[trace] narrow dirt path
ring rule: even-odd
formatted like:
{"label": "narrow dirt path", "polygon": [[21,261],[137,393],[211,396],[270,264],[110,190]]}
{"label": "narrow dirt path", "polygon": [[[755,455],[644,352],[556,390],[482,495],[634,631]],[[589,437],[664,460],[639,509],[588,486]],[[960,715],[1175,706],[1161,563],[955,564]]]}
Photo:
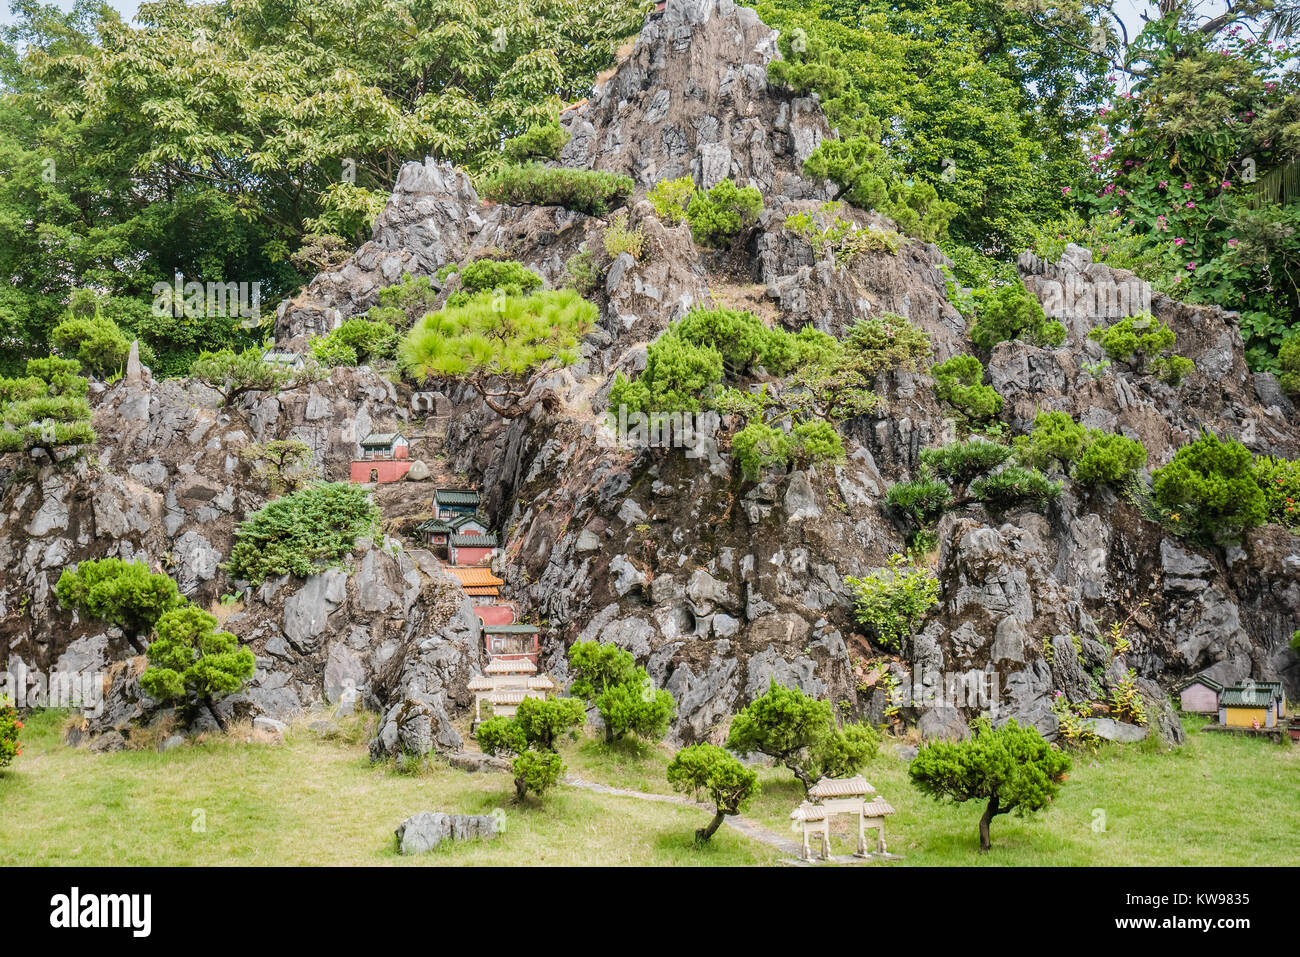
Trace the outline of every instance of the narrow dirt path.
{"label": "narrow dirt path", "polygon": [[[661,803],[668,803],[697,808],[710,814],[715,810],[709,805],[678,795],[655,794],[612,787],[567,775],[562,782],[577,788],[599,793]],[[724,818],[726,825],[745,836],[767,845],[788,856],[799,857],[802,849],[800,845],[742,816],[734,815]]]}

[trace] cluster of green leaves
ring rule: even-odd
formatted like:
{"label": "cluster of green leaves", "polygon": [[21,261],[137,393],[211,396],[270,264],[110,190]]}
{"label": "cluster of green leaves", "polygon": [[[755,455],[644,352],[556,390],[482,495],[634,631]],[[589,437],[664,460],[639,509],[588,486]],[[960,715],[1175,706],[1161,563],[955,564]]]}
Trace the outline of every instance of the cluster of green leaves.
{"label": "cluster of green leaves", "polygon": [[1300,75],[1295,68],[1300,51],[1294,43],[1260,43],[1242,20],[1260,13],[1261,4],[1236,4],[1224,15],[1202,21],[1190,3],[1162,5],[1162,17],[1150,20],[1128,49],[1132,81],[1100,113],[1104,141],[1092,158],[1099,182],[1089,201],[1096,219],[1113,218],[1129,225],[1144,246],[1137,271],[1159,289],[1189,301],[1214,304],[1241,312],[1240,327],[1252,368],[1277,371],[1277,347],[1300,323],[1300,294],[1295,283],[1277,278],[1300,274],[1300,207],[1297,203],[1295,165],[1300,146],[1295,103],[1300,99]]}
{"label": "cluster of green leaves", "polygon": [[236,635],[217,629],[217,618],[192,604],[164,612],[154,625],[156,634],[147,651],[148,664],[140,679],[141,688],[152,697],[162,702],[202,702],[210,705],[217,698],[235,692],[255,673],[255,657],[251,650],[240,647]]}
{"label": "cluster of green leaves", "polygon": [[987,801],[979,826],[980,852],[990,849],[990,823],[995,816],[1015,812],[1018,816],[1045,808],[1057,794],[1071,763],[1068,756],[1052,748],[1032,726],[1021,727],[1014,718],[996,730],[982,716],[973,723],[971,737],[956,742],[937,740],[924,745],[909,766],[909,779],[921,792],[936,799],[962,803],[972,800]]}
{"label": "cluster of green leaves", "polygon": [[[378,303],[367,311],[366,318],[372,321],[385,323],[400,331],[405,331],[415,322],[434,309],[442,287],[435,288],[429,276],[403,275],[402,282],[381,289],[378,295]],[[436,278],[440,284],[444,283],[449,275],[460,270],[459,264],[451,263],[439,270]]]}
{"label": "cluster of green leaves", "polygon": [[686,176],[669,180],[659,180],[646,195],[657,216],[667,225],[676,226],[685,221],[687,207],[695,193],[692,177]]}
{"label": "cluster of green leaves", "polygon": [[934,390],[937,398],[948,403],[970,423],[975,424],[988,422],[1000,413],[1003,405],[1003,398],[993,387],[983,384],[984,368],[978,357],[967,354],[960,354],[934,366],[930,370],[934,380]]}
{"label": "cluster of green leaves", "polygon": [[1058,346],[1063,343],[1066,335],[1064,327],[1059,321],[1048,320],[1036,296],[1029,292],[1021,281],[1017,280],[997,287],[980,301],[977,315],[969,336],[978,347],[988,350],[999,342],[1021,339],[1038,346]]}
{"label": "cluster of green leaves", "polygon": [[544,166],[536,163],[505,165],[481,180],[479,192],[485,199],[509,205],[555,205],[593,216],[603,216],[625,203],[632,193],[634,185],[629,177],[607,171]]}
{"label": "cluster of green leaves", "polygon": [[[476,295],[487,292],[518,297],[527,296],[541,288],[543,282],[541,277],[518,261],[481,258],[461,267],[455,267],[454,272],[458,276],[459,288],[448,296],[446,306],[462,306]],[[444,277],[451,275],[453,270],[448,270]]]}
{"label": "cluster of green leaves", "polygon": [[1300,461],[1293,461],[1267,456],[1257,456],[1254,462],[1255,479],[1263,492],[1265,500],[1266,521],[1279,523],[1293,529],[1300,529]]}
{"label": "cluster of green leaves", "polygon": [[875,208],[896,220],[904,232],[929,241],[943,236],[947,228],[958,239],[1014,253],[1032,224],[1057,214],[1066,203],[1060,185],[1076,183],[1085,169],[1078,134],[1092,123],[1091,106],[1102,89],[1103,62],[1075,40],[1091,28],[1078,9],[1064,28],[1040,29],[1024,5],[981,0],[958,4],[921,0],[903,4],[877,0],[861,3],[830,2],[811,6],[786,0],[768,0],[757,7],[765,21],[781,30],[781,58],[768,66],[772,82],[802,93],[816,92],[840,138],[823,142],[804,167],[810,175],[831,177],[855,206]]}
{"label": "cluster of green leaves", "polygon": [[830,702],[812,697],[799,689],[785,687],[772,678],[768,689],[733,718],[725,748],[740,754],[759,753],[767,755],[791,770],[807,790],[821,777],[847,777],[857,773],[878,753],[879,739],[874,729],[865,724],[847,723],[841,728],[836,725]]}
{"label": "cluster of green leaves", "polygon": [[1240,442],[1230,439],[1223,441],[1206,430],[1199,439],[1178,449],[1171,461],[1153,473],[1154,500],[1176,526],[1211,541],[1234,536],[1267,520],[1267,498],[1256,477],[1253,456]]}
{"label": "cluster of green leaves", "polygon": [[565,734],[574,736],[585,720],[585,712],[581,700],[551,696],[545,699],[526,697],[519,704],[514,717],[494,716],[481,723],[476,732],[476,738],[483,752],[492,755],[503,753],[513,755],[511,766],[518,800],[522,801],[530,791],[540,797],[560,780],[565,770],[564,762],[554,748],[556,741]]}
{"label": "cluster of green leaves", "polygon": [[1108,326],[1095,328],[1089,332],[1089,338],[1098,341],[1111,359],[1130,363],[1172,385],[1177,385],[1195,368],[1191,360],[1171,352],[1176,342],[1175,332],[1148,312],[1134,316],[1125,317]]}
{"label": "cluster of green leaves", "polygon": [[694,193],[686,207],[685,216],[696,242],[707,247],[722,248],[730,246],[742,233],[756,222],[763,209],[763,199],[758,189],[752,186],[738,187],[732,180],[724,179],[708,190]]}
{"label": "cluster of green leaves", "polygon": [[602,231],[602,242],[607,256],[613,259],[625,252],[632,256],[633,260],[641,261],[645,247],[646,238],[642,227],[630,228],[628,224],[629,218],[626,210],[621,210],[611,217],[609,225]]}
{"label": "cluster of green leaves", "polygon": [[683,412],[698,413],[704,409],[708,399],[721,385],[724,375],[723,358],[716,347],[686,341],[678,332],[675,325],[670,325],[647,349],[646,366],[634,380],[629,380],[621,371],[616,377],[610,392],[610,407],[615,410],[624,405],[631,412]]}
{"label": "cluster of green leaves", "polygon": [[598,290],[603,281],[604,272],[592,251],[584,249],[567,258],[565,265],[568,281],[566,285],[585,297],[589,297]]}
{"label": "cluster of green leaves", "polygon": [[662,739],[676,711],[676,704],[670,693],[663,689],[656,689],[644,668],[637,665],[631,653],[615,645],[590,641],[575,643],[569,650],[568,657],[574,680],[569,690],[599,712],[604,724],[606,743],[621,739],[630,734],[653,742]]}
{"label": "cluster of green leaves", "polygon": [[49,358],[27,360],[25,377],[0,379],[0,452],[32,452],[39,450],[52,459],[78,454],[83,447],[94,444],[97,437],[91,426],[91,410],[87,399],[89,384],[87,379],[79,375],[80,364],[76,359]]}
{"label": "cluster of green leaves", "polygon": [[82,561],[74,568],[63,570],[54,591],[62,607],[74,609],[80,614],[103,621],[132,635],[148,634],[162,615],[185,604],[174,580],[165,574],[151,572],[143,561],[126,562],[116,557]]}
{"label": "cluster of green leaves", "polygon": [[19,739],[19,732],[23,729],[24,725],[20,719],[17,711],[10,700],[0,697],[0,769],[10,765],[14,759],[22,754],[22,745]]}
{"label": "cluster of green leaves", "polygon": [[760,365],[773,375],[782,376],[789,374],[796,360],[797,349],[794,336],[779,328],[769,328],[751,312],[720,308],[693,310],[673,325],[676,333],[684,341],[700,347],[716,349],[721,356],[726,373],[732,376],[751,374]]}
{"label": "cluster of green leaves", "polygon": [[708,841],[727,816],[739,813],[749,801],[759,793],[757,771],[746,767],[725,749],[709,743],[699,743],[680,750],[666,768],[667,780],[675,790],[691,794],[697,797],[706,796],[715,809],[715,816],[708,825],[695,832],[696,842],[702,844]]}
{"label": "cluster of green leaves", "polygon": [[246,394],[261,392],[279,393],[303,386],[317,379],[321,373],[318,366],[297,369],[265,360],[265,347],[253,346],[242,350],[224,349],[214,352],[203,352],[195,359],[190,371],[191,376],[219,393],[225,405],[230,406]]}
{"label": "cluster of green leaves", "polygon": [[980,474],[990,471],[1003,463],[1012,456],[1013,450],[1008,446],[995,442],[977,439],[950,443],[942,447],[926,449],[921,452],[920,461],[923,468],[954,484],[965,485]]}
{"label": "cluster of green leaves", "polygon": [[1017,438],[1014,444],[1017,455],[1021,462],[1032,467],[1042,469],[1058,466],[1069,471],[1074,479],[1084,485],[1112,484],[1121,485],[1147,464],[1147,452],[1141,442],[1119,434],[1097,429],[1086,429],[1065,412],[1049,411],[1036,416],[1031,434]]}
{"label": "cluster of green leaves", "polygon": [[1300,333],[1285,339],[1278,351],[1279,383],[1283,389],[1294,396],[1300,396]]}
{"label": "cluster of green leaves", "polygon": [[887,505],[909,517],[917,526],[924,528],[933,524],[954,504],[953,492],[948,484],[939,478],[924,477],[892,485],[887,491],[885,500]]}
{"label": "cluster of green leaves", "polygon": [[1113,689],[1110,701],[1110,714],[1118,720],[1141,725],[1147,725],[1147,712],[1144,700],[1136,685],[1137,676],[1135,669],[1130,668]]}
{"label": "cluster of green leaves", "polygon": [[[121,372],[124,368],[130,352],[130,342],[124,332],[112,318],[102,312],[97,295],[87,290],[76,290],[72,294],[67,315],[50,331],[50,344],[66,357],[77,359],[84,370],[103,379]],[[153,362],[152,350],[146,345],[141,345],[141,360],[146,363]]]}
{"label": "cluster of green leaves", "polygon": [[529,397],[537,380],[577,360],[579,343],[597,319],[598,308],[571,289],[544,290],[527,296],[481,292],[465,302],[427,315],[413,326],[398,347],[399,364],[405,373],[419,383],[431,377],[455,379],[468,383],[500,416],[513,417],[527,412],[537,400]]}
{"label": "cluster of green leaves", "polygon": [[[28,358],[48,351],[49,332],[64,310],[71,287],[103,289],[106,315],[158,352],[155,375],[183,375],[198,353],[251,344],[237,318],[150,313],[151,287],[179,275],[201,282],[260,282],[263,303],[292,295],[305,278],[293,258],[310,236],[342,237],[350,249],[364,241],[405,160],[428,155],[478,172],[502,162],[502,142],[551,121],[559,104],[583,96],[623,42],[643,25],[643,8],[609,0],[482,0],[320,0],[307,9],[288,8],[276,0],[251,0],[230,6],[185,2],[143,5],[132,24],[104,3],[79,3],[66,13],[49,4],[21,3],[0,43],[0,168],[0,272],[9,280],[0,287],[0,370],[11,375]],[[527,140],[537,150],[552,133],[541,133]]]}
{"label": "cluster of green leaves", "polygon": [[363,317],[354,317],[343,321],[337,328],[322,336],[315,337],[310,341],[309,348],[312,358],[322,365],[330,367],[361,365],[394,358],[399,337],[395,329],[387,323]]}
{"label": "cluster of green leaves", "polygon": [[842,440],[833,425],[823,420],[808,420],[794,424],[788,433],[760,420],[754,419],[749,422],[732,437],[733,456],[744,477],[755,482],[766,468],[793,465],[799,469],[820,462],[839,464],[846,460]]}
{"label": "cluster of green leaves", "polygon": [[290,574],[305,578],[343,561],[358,539],[376,536],[379,530],[380,511],[365,490],[348,483],[315,483],[271,502],[240,523],[235,530],[235,542],[225,568],[232,577],[258,584],[267,578]]}
{"label": "cluster of green leaves", "polygon": [[971,497],[998,511],[1030,505],[1041,508],[1061,494],[1061,484],[1050,480],[1036,470],[1017,465],[1011,465],[999,471],[975,479],[969,486],[969,493]]}
{"label": "cluster of green leaves", "polygon": [[785,228],[808,242],[818,260],[828,255],[833,257],[837,267],[847,267],[856,257],[873,252],[896,255],[901,245],[902,239],[895,231],[864,228],[849,220],[842,219],[837,213],[840,204],[834,201],[826,201],[815,211],[804,211],[787,216],[783,224]]}
{"label": "cluster of green leaves", "polygon": [[504,158],[510,163],[519,164],[537,161],[558,161],[562,149],[570,138],[568,131],[563,128],[556,119],[530,127],[519,135],[506,140],[502,150]]}
{"label": "cluster of green leaves", "polygon": [[930,567],[914,564],[906,555],[896,554],[890,557],[888,566],[861,578],[846,576],[845,581],[853,594],[857,620],[871,629],[882,646],[892,651],[901,651],[905,643],[914,636],[925,616],[939,600],[939,582]]}

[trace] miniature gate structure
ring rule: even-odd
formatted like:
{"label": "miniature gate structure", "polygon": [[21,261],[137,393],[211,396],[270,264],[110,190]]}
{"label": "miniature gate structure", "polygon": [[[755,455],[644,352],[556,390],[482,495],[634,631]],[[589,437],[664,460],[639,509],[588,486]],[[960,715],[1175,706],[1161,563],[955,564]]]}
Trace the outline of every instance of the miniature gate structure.
{"label": "miniature gate structure", "polygon": [[[858,836],[855,856],[867,857],[865,830],[873,827],[877,832],[876,853],[886,853],[884,818],[896,812],[884,799],[876,795],[875,789],[860,775],[849,779],[822,778],[807,792],[810,799],[802,802],[789,816],[803,831],[802,859],[813,860],[809,837],[815,835],[821,836],[821,859],[830,860],[830,823],[834,814],[856,814],[858,818]],[[867,801],[868,794],[875,796]]]}
{"label": "miniature gate structure", "polygon": [[519,703],[529,696],[544,700],[549,692],[555,689],[555,683],[545,674],[538,675],[537,666],[527,658],[508,658],[492,657],[482,675],[471,679],[467,688],[475,695],[475,729],[482,722],[481,705],[485,699],[493,706],[493,714],[509,717],[516,713]]}

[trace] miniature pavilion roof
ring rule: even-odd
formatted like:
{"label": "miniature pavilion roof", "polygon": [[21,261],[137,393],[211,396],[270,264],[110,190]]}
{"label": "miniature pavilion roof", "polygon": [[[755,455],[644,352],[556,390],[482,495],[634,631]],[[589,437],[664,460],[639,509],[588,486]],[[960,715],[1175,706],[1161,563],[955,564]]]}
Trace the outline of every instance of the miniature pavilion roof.
{"label": "miniature pavilion roof", "polygon": [[487,625],[483,626],[482,631],[489,634],[524,635],[529,635],[536,634],[539,630],[539,626],[528,624],[502,624],[500,625]]}
{"label": "miniature pavilion roof", "polygon": [[475,513],[470,514],[461,514],[446,520],[451,529],[457,530],[470,523],[473,522],[487,528],[486,523]]}
{"label": "miniature pavilion roof", "polygon": [[494,586],[464,586],[464,590],[468,596],[494,597],[499,597],[499,589]]}
{"label": "miniature pavilion roof", "polygon": [[808,796],[817,799],[857,796],[875,793],[875,789],[860,775],[847,779],[841,779],[821,778],[808,792]]}
{"label": "miniature pavilion roof", "polygon": [[489,569],[476,567],[464,568],[449,565],[445,570],[459,580],[462,586],[501,586],[505,581],[493,575]]}
{"label": "miniature pavilion roof", "polygon": [[863,804],[863,813],[867,816],[877,816],[891,815],[896,813],[894,808],[890,805],[881,797],[876,797],[871,802]]}
{"label": "miniature pavilion roof", "polygon": [[1199,673],[1178,683],[1174,690],[1179,692],[1196,684],[1202,684],[1211,689],[1217,692],[1222,692],[1225,687],[1221,684],[1203,673]]}
{"label": "miniature pavilion roof", "polygon": [[484,670],[485,674],[535,674],[538,668],[527,658],[513,658],[493,657]]}
{"label": "miniature pavilion roof", "polygon": [[435,502],[442,505],[477,506],[480,501],[480,494],[478,490],[472,489],[440,489],[435,490]]}
{"label": "miniature pavilion roof", "polygon": [[415,527],[415,531],[426,534],[450,534],[452,530],[451,526],[446,522],[436,518],[430,518],[420,523]]}
{"label": "miniature pavilion roof", "polygon": [[790,819],[797,821],[820,821],[825,819],[827,812],[825,808],[819,805],[804,803],[794,809],[790,814]]}
{"label": "miniature pavilion roof", "polygon": [[1252,686],[1238,685],[1225,689],[1220,698],[1220,705],[1226,707],[1266,708],[1272,704],[1277,694],[1270,685],[1257,684]]}
{"label": "miniature pavilion roof", "polygon": [[479,675],[470,679],[467,686],[469,691],[489,691],[495,686],[489,677]]}
{"label": "miniature pavilion roof", "polygon": [[400,434],[402,433],[395,432],[391,433],[372,433],[359,443],[362,448],[384,448],[392,446],[400,439],[404,440],[406,438]]}
{"label": "miniature pavilion roof", "polygon": [[488,533],[489,534],[452,534],[449,541],[452,546],[461,547],[498,547],[498,539],[496,535]]}

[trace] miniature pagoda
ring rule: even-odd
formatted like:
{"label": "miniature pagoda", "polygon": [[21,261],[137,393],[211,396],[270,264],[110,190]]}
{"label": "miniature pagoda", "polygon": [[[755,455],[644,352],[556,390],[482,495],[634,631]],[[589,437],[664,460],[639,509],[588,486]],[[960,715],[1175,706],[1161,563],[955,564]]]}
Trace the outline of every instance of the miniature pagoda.
{"label": "miniature pagoda", "polygon": [[865,830],[873,827],[877,832],[876,853],[887,854],[884,836],[884,818],[896,812],[862,776],[858,775],[849,779],[821,778],[808,792],[808,798],[790,813],[790,818],[802,831],[803,840],[802,857],[805,861],[814,859],[809,837],[817,835],[821,838],[821,859],[830,860],[830,822],[835,814],[856,815],[858,819],[856,857],[867,857]]}

